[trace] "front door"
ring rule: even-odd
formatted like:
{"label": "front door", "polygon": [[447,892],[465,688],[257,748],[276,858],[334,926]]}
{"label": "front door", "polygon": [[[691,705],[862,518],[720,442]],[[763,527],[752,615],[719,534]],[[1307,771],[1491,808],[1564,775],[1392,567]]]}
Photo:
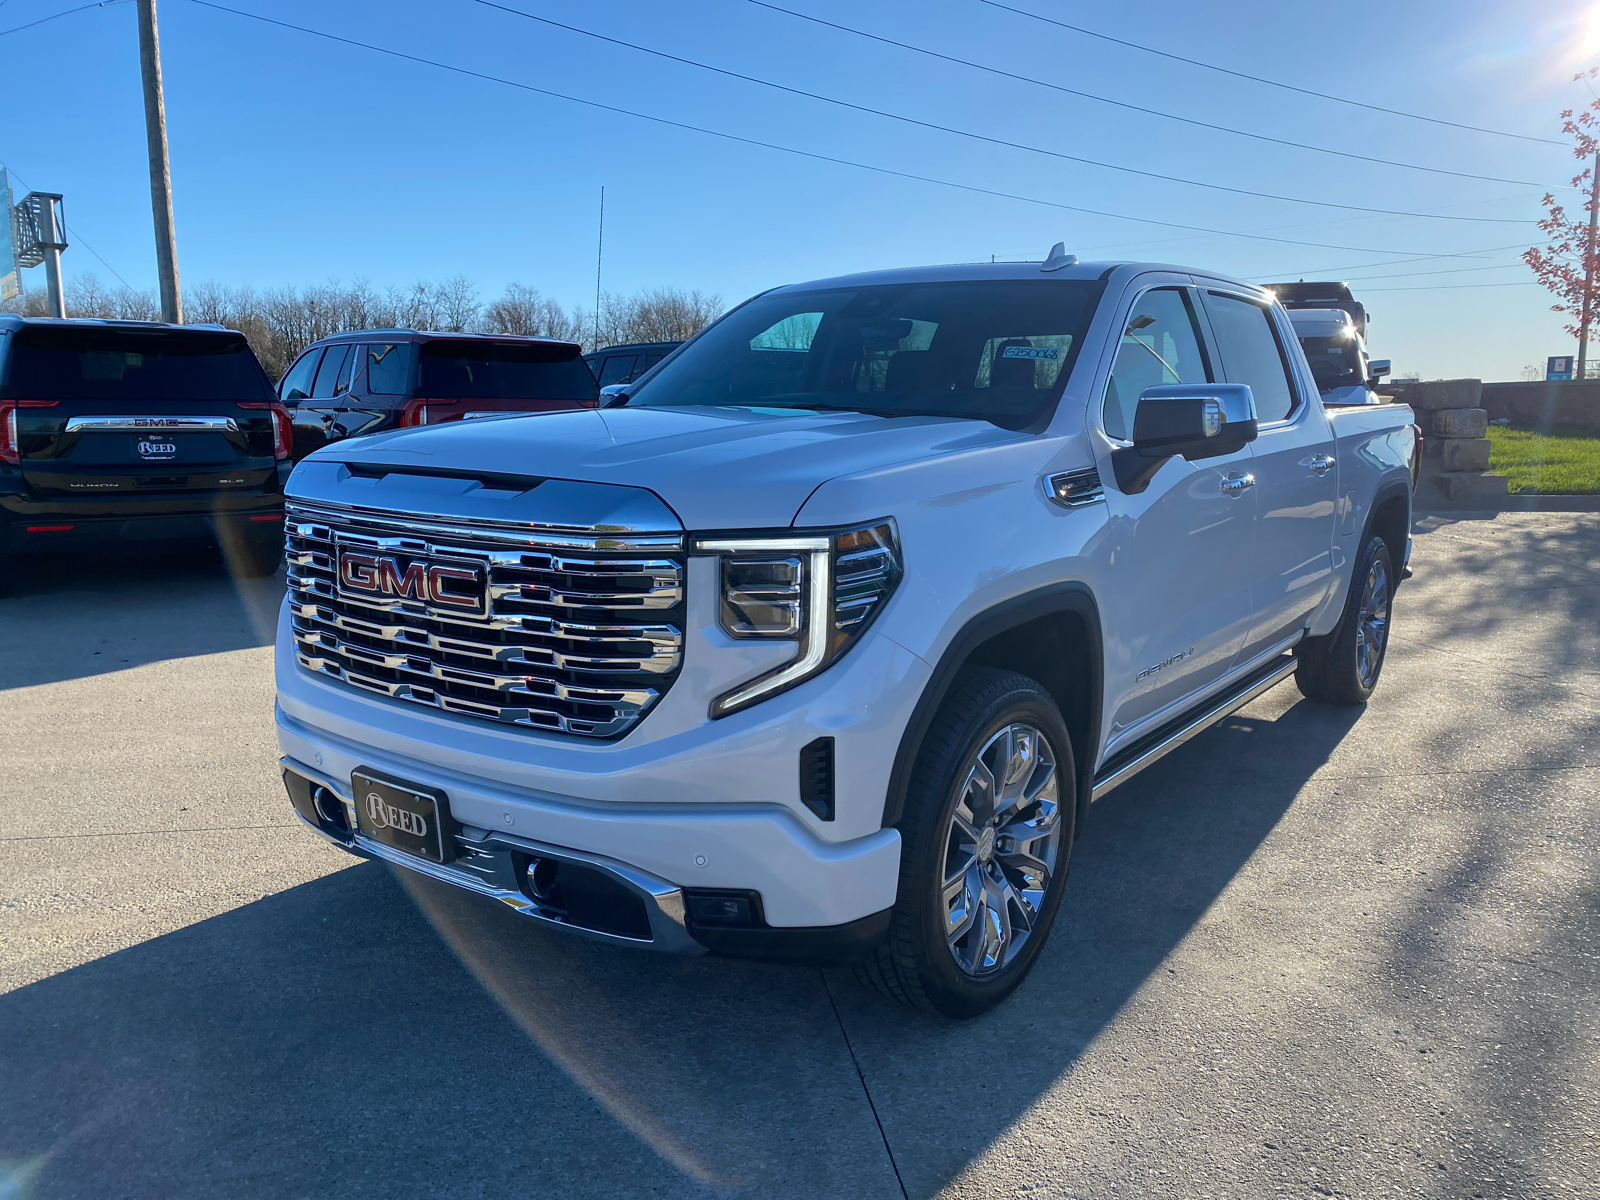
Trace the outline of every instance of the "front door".
{"label": "front door", "polygon": [[1271,652],[1302,631],[1334,581],[1331,554],[1338,477],[1332,431],[1315,389],[1308,389],[1291,368],[1286,333],[1270,307],[1242,293],[1208,288],[1202,293],[1226,381],[1250,385],[1256,404],[1260,433],[1250,448],[1258,510],[1251,584],[1254,614],[1240,662]]}
{"label": "front door", "polygon": [[[1167,461],[1141,493],[1122,494],[1108,465],[1101,468],[1108,511],[1105,563],[1117,600],[1103,612],[1108,755],[1138,738],[1183,707],[1183,701],[1220,680],[1233,667],[1246,638],[1251,612],[1249,553],[1256,513],[1255,489],[1236,485],[1250,471],[1251,457],[1247,448],[1230,455],[1190,462],[1178,456]],[[1155,287],[1141,293],[1122,320],[1124,328],[1099,414],[1103,431],[1113,446],[1128,444],[1138,397],[1145,388],[1164,384],[1217,382],[1200,330],[1196,297],[1191,288]]]}

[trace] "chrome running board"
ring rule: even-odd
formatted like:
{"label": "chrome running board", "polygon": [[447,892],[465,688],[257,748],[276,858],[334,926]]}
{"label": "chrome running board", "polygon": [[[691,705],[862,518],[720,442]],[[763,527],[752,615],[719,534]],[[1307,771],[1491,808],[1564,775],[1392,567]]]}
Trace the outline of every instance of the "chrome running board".
{"label": "chrome running board", "polygon": [[1204,705],[1194,713],[1183,715],[1170,725],[1113,757],[1093,782],[1091,800],[1098,800],[1114,788],[1270,689],[1294,672],[1298,661],[1292,653],[1270,662],[1250,675],[1235,689]]}

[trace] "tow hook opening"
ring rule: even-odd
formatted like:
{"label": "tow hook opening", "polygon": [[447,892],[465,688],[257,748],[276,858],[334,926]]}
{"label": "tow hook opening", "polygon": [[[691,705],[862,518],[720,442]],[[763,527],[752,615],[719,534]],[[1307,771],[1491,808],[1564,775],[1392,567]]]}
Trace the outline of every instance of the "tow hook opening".
{"label": "tow hook opening", "polygon": [[653,940],[648,910],[642,897],[604,872],[575,863],[546,857],[530,856],[520,875],[521,890],[538,906],[541,914],[572,926],[643,941]]}

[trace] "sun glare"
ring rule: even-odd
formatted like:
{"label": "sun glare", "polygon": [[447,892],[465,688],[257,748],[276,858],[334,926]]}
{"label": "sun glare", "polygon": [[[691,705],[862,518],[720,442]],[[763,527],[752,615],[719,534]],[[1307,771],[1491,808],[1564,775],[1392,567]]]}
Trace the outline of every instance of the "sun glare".
{"label": "sun glare", "polygon": [[1600,5],[1589,11],[1586,21],[1583,43],[1583,54],[1586,59],[1592,59],[1600,55]]}

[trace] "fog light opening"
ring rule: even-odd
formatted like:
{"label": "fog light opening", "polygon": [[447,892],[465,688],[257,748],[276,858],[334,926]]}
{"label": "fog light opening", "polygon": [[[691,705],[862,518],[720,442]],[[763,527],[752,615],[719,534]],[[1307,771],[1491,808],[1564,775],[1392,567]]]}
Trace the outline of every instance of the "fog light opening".
{"label": "fog light opening", "polygon": [[329,787],[318,785],[313,788],[312,799],[317,813],[325,825],[335,828],[342,832],[349,832],[348,817],[344,805],[337,795]]}
{"label": "fog light opening", "polygon": [[544,858],[534,858],[529,863],[526,875],[529,890],[534,899],[554,907],[561,907],[561,894],[559,881],[560,865],[556,860]]}

